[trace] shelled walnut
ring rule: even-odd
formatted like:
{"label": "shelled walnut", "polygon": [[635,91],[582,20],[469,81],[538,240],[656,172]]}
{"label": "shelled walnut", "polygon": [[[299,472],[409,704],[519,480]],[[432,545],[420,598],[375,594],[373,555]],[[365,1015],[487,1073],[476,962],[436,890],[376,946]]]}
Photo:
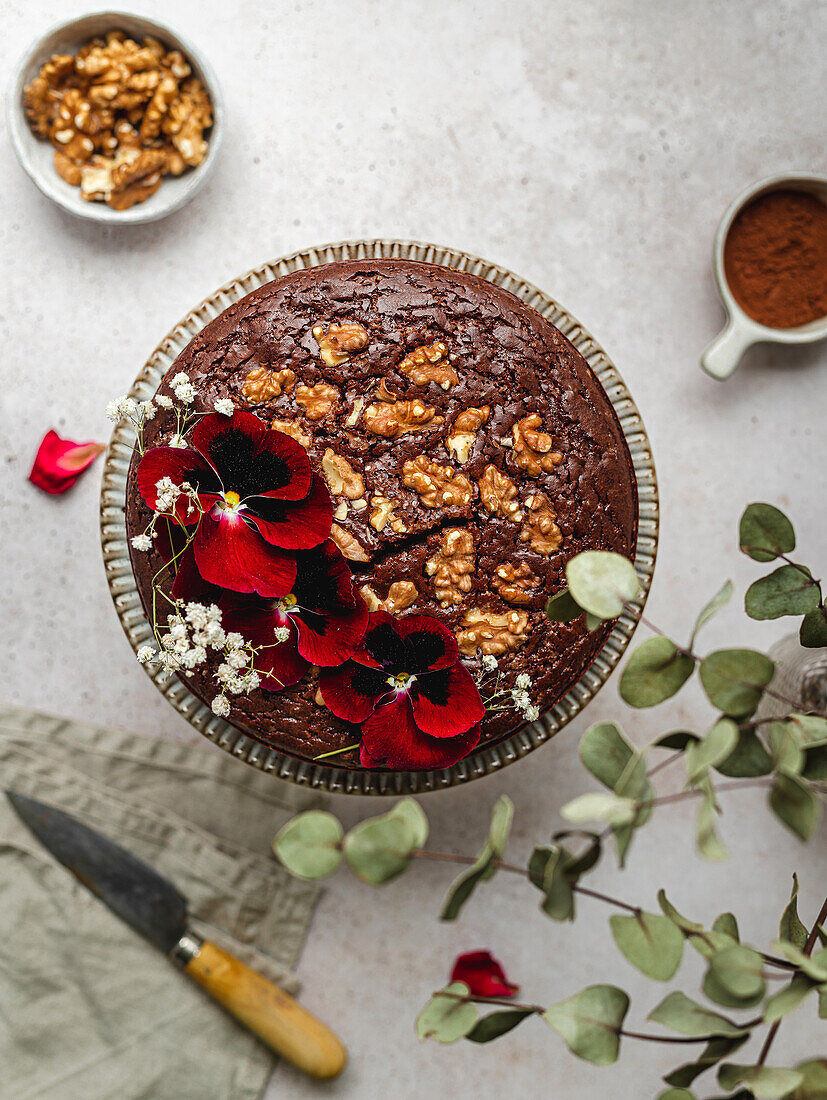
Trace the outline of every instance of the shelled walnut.
{"label": "shelled walnut", "polygon": [[480,498],[488,512],[515,523],[522,521],[523,515],[517,495],[518,491],[516,484],[493,465],[489,464],[484,471],[479,483]]}
{"label": "shelled walnut", "polygon": [[479,648],[483,655],[499,656],[509,650],[518,648],[525,642],[529,627],[528,613],[522,610],[509,610],[500,612],[488,607],[474,607],[467,610],[463,617],[461,627],[456,632],[459,649],[466,656],[473,656]]}
{"label": "shelled walnut", "polygon": [[502,599],[509,603],[517,605],[528,605],[532,600],[531,590],[539,584],[539,579],[524,561],[516,566],[512,563],[505,563],[497,567],[491,583]]}
{"label": "shelled walnut", "polygon": [[289,393],[293,387],[296,377],[295,372],[288,368],[276,371],[263,366],[258,366],[251,369],[247,374],[241,388],[242,395],[250,404],[261,404],[278,397],[283,393]]}
{"label": "shelled walnut", "polygon": [[331,492],[335,496],[343,496],[350,500],[355,501],[363,497],[365,490],[365,484],[362,475],[356,471],[344,457],[337,454],[329,447],[325,450],[321,463],[323,472]]}
{"label": "shelled walnut", "polygon": [[424,507],[431,508],[438,508],[467,505],[473,497],[473,487],[469,479],[449,465],[441,465],[428,459],[426,455],[420,455],[415,458],[407,460],[403,465],[402,471],[404,484],[417,492]]}
{"label": "shelled walnut", "polygon": [[311,446],[313,441],[312,433],[306,432],[298,422],[281,419],[273,419],[270,424],[271,429],[280,431],[290,436],[298,442],[302,447],[307,448]]}
{"label": "shelled walnut", "polygon": [[365,348],[369,340],[369,334],[360,322],[345,322],[341,324],[330,323],[325,331],[324,325],[320,324],[313,327],[312,332],[319,346],[321,359],[327,366],[337,366],[347,361],[355,353]]}
{"label": "shelled walnut", "polygon": [[461,604],[472,587],[472,575],[475,570],[474,540],[471,532],[462,528],[449,528],[442,532],[442,543],[436,554],[425,562],[425,574],[432,577],[438,600],[443,606]]}
{"label": "shelled walnut", "polygon": [[556,523],[556,514],[546,496],[541,493],[534,493],[527,498],[525,503],[526,513],[525,522],[520,533],[520,541],[529,542],[530,548],[546,557],[559,547],[563,537]]}
{"label": "shelled walnut", "polygon": [[104,201],[117,210],[125,210],[148,197],[160,188],[163,175],[176,175],[203,162],[208,147],[203,134],[212,124],[212,108],[205,88],[192,76],[189,64],[179,51],[167,51],[159,41],[147,36],[142,44],[115,30],[82,46],[75,55],[56,55],[43,65],[37,77],[24,89],[24,106],[31,128],[38,137],[51,141],[55,148],[55,169],[66,182],[81,187],[81,196],[88,201]]}
{"label": "shelled walnut", "polygon": [[304,409],[307,420],[316,421],[324,419],[338,402],[340,394],[337,388],[327,383],[318,383],[312,386],[298,385],[295,390],[295,402]]}
{"label": "shelled walnut", "polygon": [[390,525],[392,531],[396,533],[402,533],[406,531],[405,523],[395,515],[396,501],[381,495],[375,494],[371,501],[371,510],[369,521],[377,532],[381,532],[386,526]]}
{"label": "shelled walnut", "polygon": [[330,535],[331,539],[346,559],[353,561],[366,562],[370,561],[370,556],[356,538],[337,523],[333,523]]}
{"label": "shelled walnut", "polygon": [[360,591],[370,612],[382,610],[392,614],[406,609],[413,605],[417,598],[419,593],[416,585],[410,581],[395,581],[389,587],[387,597],[381,601],[371,586],[363,586]]}
{"label": "shelled walnut", "polygon": [[365,423],[368,430],[375,434],[387,439],[396,439],[408,433],[434,429],[443,423],[443,418],[436,415],[436,409],[425,405],[418,397],[408,401],[383,402],[379,404],[370,404],[365,411]]}
{"label": "shelled walnut", "polygon": [[446,442],[449,453],[460,463],[466,462],[474,444],[477,432],[488,420],[490,415],[490,406],[486,405],[481,407],[470,407],[459,414],[454,421]]}
{"label": "shelled walnut", "polygon": [[432,344],[418,347],[404,357],[397,369],[417,385],[426,385],[432,382],[437,383],[442,389],[447,390],[458,383],[458,376],[452,365],[447,361],[448,347],[439,340]]}
{"label": "shelled walnut", "polygon": [[516,422],[513,427],[513,449],[517,466],[531,477],[536,477],[542,472],[551,472],[563,459],[562,454],[552,451],[553,441],[552,436],[539,430],[542,422],[539,414],[534,413]]}

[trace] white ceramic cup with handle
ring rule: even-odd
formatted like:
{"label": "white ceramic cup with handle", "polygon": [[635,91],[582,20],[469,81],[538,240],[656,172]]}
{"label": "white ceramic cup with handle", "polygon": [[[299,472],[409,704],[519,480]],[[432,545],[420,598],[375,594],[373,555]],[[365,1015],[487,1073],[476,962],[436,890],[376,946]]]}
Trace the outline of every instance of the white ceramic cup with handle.
{"label": "white ceramic cup with handle", "polygon": [[762,195],[779,190],[796,190],[811,194],[827,205],[827,177],[800,172],[778,174],[751,185],[739,194],[730,205],[722,218],[715,236],[713,262],[718,291],[727,315],[727,322],[723,330],[702,353],[701,366],[713,378],[723,381],[734,372],[746,350],[755,343],[770,342],[789,345],[806,344],[827,337],[827,316],[802,325],[788,328],[776,328],[764,325],[750,317],[737,302],[728,284],[724,263],[724,247],[731,227],[738,213],[752,201]]}

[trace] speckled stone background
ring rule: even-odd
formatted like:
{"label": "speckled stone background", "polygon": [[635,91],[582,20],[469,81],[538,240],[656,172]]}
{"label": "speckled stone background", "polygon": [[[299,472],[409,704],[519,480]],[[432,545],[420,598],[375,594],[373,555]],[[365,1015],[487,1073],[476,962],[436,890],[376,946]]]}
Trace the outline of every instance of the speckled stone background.
{"label": "speckled stone background", "polygon": [[[0,289],[3,621],[3,694],[14,701],[181,740],[194,736],[135,665],[105,587],[97,529],[98,470],[64,498],[45,498],[24,481],[38,440],[50,425],[78,439],[105,438],[104,404],[124,389],[159,338],[182,314],[228,277],[288,250],[347,237],[408,236],[455,245],[511,267],[554,294],[592,329],[613,356],[641,407],[654,445],[662,498],[661,552],[648,614],[666,629],[685,636],[697,608],[731,575],[740,594],[758,570],[736,551],[737,518],[747,500],[774,500],[795,517],[802,561],[824,562],[825,345],[799,350],[757,348],[725,386],[701,374],[697,356],[723,322],[710,274],[711,241],[718,218],[734,193],[756,178],[785,168],[824,171],[824,2],[608,2],[310,2],[242,6],[207,0],[144,0],[141,11],[176,25],[209,55],[223,84],[229,113],[226,143],[216,174],[192,204],[172,219],[143,228],[101,229],[69,218],[39,195],[0,140],[2,285]],[[427,866],[378,892],[342,873],[329,883],[300,966],[305,1001],[337,1026],[351,1049],[351,1067],[324,1095],[339,1098],[454,1096],[637,1100],[657,1094],[659,1076],[687,1051],[628,1042],[617,1067],[606,1070],[578,1062],[538,1020],[489,1047],[418,1045],[413,1017],[460,951],[483,946],[497,953],[530,1001],[556,1001],[593,982],[615,982],[633,995],[628,1027],[638,1027],[666,990],[636,974],[611,943],[605,906],[584,899],[576,927],[551,923],[537,910],[535,891],[503,876],[475,898],[455,925],[435,919],[451,870]],[[637,842],[625,873],[602,867],[592,883],[651,908],[660,885],[684,911],[708,921],[724,908],[737,910],[745,937],[766,944],[773,939],[794,868],[802,875],[802,916],[812,921],[827,878],[824,826],[806,849],[768,816],[759,793],[728,796],[721,830],[735,857],[724,865],[703,865],[692,852],[690,807],[667,808]],[[577,758],[578,735],[597,718],[618,717],[639,742],[684,723],[704,724],[712,712],[693,689],[654,712],[634,713],[617,699],[616,678],[557,741],[496,777],[424,800],[435,846],[469,852],[480,843],[493,799],[506,791],[518,807],[511,854],[519,859],[560,824],[558,806],[591,785]],[[33,5],[1,2],[3,71],[46,25],[86,10],[68,1]],[[736,601],[707,629],[703,643],[770,646],[789,626],[746,621]],[[825,1049],[824,1027],[810,1005],[782,1027],[770,1060],[777,1065]],[[307,1098],[320,1091],[287,1067],[279,1067],[267,1096]],[[350,823],[379,805],[339,799],[333,807]],[[689,955],[679,976],[681,987],[696,993],[703,968]]]}

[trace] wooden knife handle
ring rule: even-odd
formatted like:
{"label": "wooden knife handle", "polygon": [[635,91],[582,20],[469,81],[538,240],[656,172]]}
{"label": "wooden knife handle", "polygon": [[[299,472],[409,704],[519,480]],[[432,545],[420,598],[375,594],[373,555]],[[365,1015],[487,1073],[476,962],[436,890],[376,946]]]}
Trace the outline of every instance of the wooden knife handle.
{"label": "wooden knife handle", "polygon": [[286,993],[238,959],[210,941],[204,941],[184,967],[185,972],[230,1013],[277,1053],[311,1076],[320,1079],[330,1079],[341,1073],[347,1061],[347,1053],[339,1039],[323,1024]]}

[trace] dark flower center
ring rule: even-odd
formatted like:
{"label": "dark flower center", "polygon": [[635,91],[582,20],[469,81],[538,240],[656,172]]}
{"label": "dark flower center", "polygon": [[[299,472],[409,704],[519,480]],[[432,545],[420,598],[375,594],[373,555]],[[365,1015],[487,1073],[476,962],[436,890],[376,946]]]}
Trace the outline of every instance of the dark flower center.
{"label": "dark flower center", "polygon": [[241,498],[278,489],[288,484],[290,480],[290,471],[286,462],[281,458],[267,451],[256,453],[256,442],[249,436],[231,427],[214,437],[210,445],[210,458],[218,471],[225,487],[230,486]]}

